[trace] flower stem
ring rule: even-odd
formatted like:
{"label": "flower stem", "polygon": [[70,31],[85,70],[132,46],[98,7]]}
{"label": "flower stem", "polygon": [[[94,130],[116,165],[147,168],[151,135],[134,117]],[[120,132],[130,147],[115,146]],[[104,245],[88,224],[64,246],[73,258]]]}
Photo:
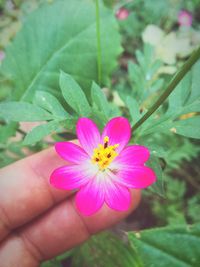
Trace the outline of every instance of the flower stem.
{"label": "flower stem", "polygon": [[99,5],[99,0],[95,0],[96,8],[96,28],[97,44],[97,60],[98,76],[98,84],[101,85],[102,77],[102,70],[101,53],[101,43],[100,26],[100,22]]}
{"label": "flower stem", "polygon": [[194,51],[190,57],[181,68],[175,75],[170,82],[165,90],[160,96],[157,100],[143,116],[140,120],[136,122],[136,123],[132,128],[132,132],[134,131],[140,126],[157,110],[163,103],[172,92],[187,73],[200,57],[200,46],[198,49]]}

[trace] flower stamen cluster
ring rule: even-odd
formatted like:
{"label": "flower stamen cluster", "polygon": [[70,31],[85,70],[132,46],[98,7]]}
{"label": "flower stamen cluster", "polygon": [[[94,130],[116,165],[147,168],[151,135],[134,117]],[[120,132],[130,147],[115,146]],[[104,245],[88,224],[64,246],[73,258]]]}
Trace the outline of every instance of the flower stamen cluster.
{"label": "flower stamen cluster", "polygon": [[106,136],[104,138],[104,144],[99,144],[97,148],[94,149],[94,153],[92,157],[92,162],[96,164],[98,164],[99,169],[101,170],[105,170],[116,157],[119,154],[116,152],[116,148],[120,145],[119,144],[111,145],[109,147],[109,138],[110,137]]}

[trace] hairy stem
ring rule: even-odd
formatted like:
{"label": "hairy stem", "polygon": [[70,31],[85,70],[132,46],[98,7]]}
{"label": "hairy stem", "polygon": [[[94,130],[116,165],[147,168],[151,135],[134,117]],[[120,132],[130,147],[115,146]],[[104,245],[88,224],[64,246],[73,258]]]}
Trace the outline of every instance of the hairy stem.
{"label": "hairy stem", "polygon": [[172,92],[187,73],[200,57],[200,46],[198,49],[194,51],[190,57],[181,68],[175,75],[170,82],[165,90],[157,100],[144,115],[140,120],[136,122],[136,123],[132,128],[132,132],[134,131],[140,126],[157,110],[163,103]]}
{"label": "hairy stem", "polygon": [[98,76],[98,84],[101,85],[102,77],[102,70],[101,53],[101,39],[100,26],[100,22],[99,5],[99,0],[95,0],[96,8],[96,33],[97,39],[96,37],[97,43],[97,60]]}

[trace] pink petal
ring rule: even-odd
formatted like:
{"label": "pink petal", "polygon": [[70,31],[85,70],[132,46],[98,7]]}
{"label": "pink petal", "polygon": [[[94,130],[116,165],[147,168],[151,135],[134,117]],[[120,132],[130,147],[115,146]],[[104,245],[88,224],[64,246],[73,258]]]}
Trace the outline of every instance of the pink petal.
{"label": "pink petal", "polygon": [[57,188],[62,189],[68,190],[77,189],[84,185],[90,181],[94,175],[91,174],[86,172],[81,166],[73,165],[68,165],[70,166],[65,166],[58,168],[52,173],[50,177],[50,184]]}
{"label": "pink petal", "polygon": [[117,117],[110,120],[105,127],[102,136],[102,143],[105,136],[107,136],[109,137],[109,144],[107,145],[112,145],[119,144],[119,147],[115,150],[119,152],[128,144],[131,134],[131,127],[127,119],[122,117]]}
{"label": "pink petal", "polygon": [[113,163],[114,164],[118,164],[115,166],[120,166],[120,168],[131,168],[135,165],[142,165],[149,159],[150,153],[148,149],[146,147],[138,145],[133,145],[125,148],[116,158]]}
{"label": "pink petal", "polygon": [[124,211],[129,209],[131,202],[131,196],[129,190],[125,187],[113,182],[114,181],[109,180],[106,182],[105,191],[105,201],[108,206],[113,209],[119,211]]}
{"label": "pink petal", "polygon": [[82,148],[77,145],[70,142],[59,142],[55,144],[55,148],[58,154],[65,160],[72,163],[79,164],[80,162],[88,159],[88,155],[86,153]]}
{"label": "pink petal", "polygon": [[100,184],[96,178],[94,178],[86,185],[82,187],[78,193],[76,195],[76,200],[75,198],[77,208],[83,215],[88,216],[92,215],[93,214],[99,210],[102,206],[104,202],[104,190],[101,190],[104,188],[101,188]]}
{"label": "pink petal", "polygon": [[93,150],[97,147],[100,142],[100,135],[99,131],[97,127],[93,121],[87,118],[80,118],[77,123],[77,135],[80,143],[84,150],[91,156],[93,155]]}
{"label": "pink petal", "polygon": [[119,178],[118,182],[123,185],[132,188],[145,188],[149,186],[155,182],[156,180],[156,176],[153,170],[150,168],[146,166],[133,166],[133,168],[126,169],[122,170],[117,173],[117,177]]}

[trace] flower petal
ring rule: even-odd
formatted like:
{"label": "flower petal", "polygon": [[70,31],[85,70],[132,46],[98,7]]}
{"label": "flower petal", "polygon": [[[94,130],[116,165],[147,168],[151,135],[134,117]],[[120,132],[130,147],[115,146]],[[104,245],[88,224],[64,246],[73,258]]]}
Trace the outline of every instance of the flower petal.
{"label": "flower petal", "polygon": [[93,150],[97,147],[100,142],[100,134],[98,129],[95,123],[91,120],[87,118],[80,118],[77,123],[77,135],[80,143],[84,150],[91,156],[93,155]]}
{"label": "flower petal", "polygon": [[131,134],[131,127],[127,119],[122,117],[117,117],[110,120],[105,127],[102,136],[102,143],[105,136],[107,136],[109,137],[109,145],[112,145],[119,144],[119,147],[115,150],[118,152],[119,152],[126,146],[129,141]]}
{"label": "flower petal", "polygon": [[153,170],[150,168],[146,166],[135,166],[132,168],[121,170],[117,173],[117,177],[119,178],[118,182],[123,185],[132,188],[145,188],[149,186],[155,182],[156,180],[156,176]]}
{"label": "flower petal", "polygon": [[107,181],[105,187],[105,201],[108,206],[113,209],[119,211],[124,211],[129,209],[131,202],[131,196],[129,190],[125,187],[113,182],[114,181],[108,180]]}
{"label": "flower petal", "polygon": [[57,142],[55,145],[56,152],[65,160],[72,163],[79,164],[80,162],[88,159],[88,155],[86,153],[82,148],[77,145],[70,142]]}
{"label": "flower petal", "polygon": [[148,149],[148,148],[138,145],[133,145],[125,148],[116,158],[113,162],[113,165],[115,165],[121,168],[127,168],[131,167],[131,168],[135,165],[142,165],[149,159],[150,153]]}
{"label": "flower petal", "polygon": [[75,165],[68,165],[70,166],[65,166],[58,168],[51,174],[50,179],[50,183],[55,187],[61,189],[70,190],[79,188],[87,183],[94,177],[95,173],[91,171],[89,172],[87,172],[80,164],[79,166]]}
{"label": "flower petal", "polygon": [[104,202],[104,188],[101,188],[100,184],[96,178],[96,177],[90,181],[87,185],[83,186],[80,190],[76,195],[76,200],[75,198],[77,208],[83,215],[88,216],[92,215],[93,214],[99,210],[102,206]]}

